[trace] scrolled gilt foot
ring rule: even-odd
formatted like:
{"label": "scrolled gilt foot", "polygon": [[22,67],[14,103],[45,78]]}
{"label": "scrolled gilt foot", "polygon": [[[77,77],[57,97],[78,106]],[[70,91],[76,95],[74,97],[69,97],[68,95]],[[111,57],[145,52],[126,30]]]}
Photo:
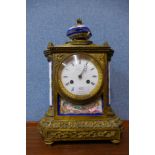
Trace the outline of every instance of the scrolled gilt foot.
{"label": "scrolled gilt foot", "polygon": [[120,140],[112,140],[111,142],[115,144],[121,143],[120,142]]}

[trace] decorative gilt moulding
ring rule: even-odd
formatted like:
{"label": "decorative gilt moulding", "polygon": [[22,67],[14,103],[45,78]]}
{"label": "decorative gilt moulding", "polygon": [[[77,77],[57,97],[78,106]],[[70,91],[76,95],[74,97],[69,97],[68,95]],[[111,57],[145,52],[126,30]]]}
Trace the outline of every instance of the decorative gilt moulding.
{"label": "decorative gilt moulding", "polygon": [[88,121],[82,120],[54,120],[53,116],[48,116],[48,113],[40,122],[40,127],[39,125],[40,132],[43,138],[44,138],[44,142],[47,144],[53,144],[53,142],[58,141],[67,141],[86,140],[111,140],[111,142],[115,143],[119,143],[120,141],[120,139],[122,128],[121,126],[122,122],[117,116],[114,116],[109,119],[108,117],[104,119],[100,120],[86,120]]}
{"label": "decorative gilt moulding", "polygon": [[[45,57],[47,57],[48,61],[52,61],[52,54],[59,53],[73,53],[73,51],[76,53],[78,53],[82,51],[88,53],[95,53],[93,54],[103,53],[107,54],[108,58],[108,61],[110,61],[112,56],[113,56],[114,50],[110,48],[109,44],[106,42],[102,45],[104,46],[98,46],[94,44],[92,45],[76,45],[76,46],[69,43],[64,44],[63,46],[54,46],[53,43],[49,42],[48,45],[47,49],[44,52]],[[67,47],[66,45],[67,44]]]}

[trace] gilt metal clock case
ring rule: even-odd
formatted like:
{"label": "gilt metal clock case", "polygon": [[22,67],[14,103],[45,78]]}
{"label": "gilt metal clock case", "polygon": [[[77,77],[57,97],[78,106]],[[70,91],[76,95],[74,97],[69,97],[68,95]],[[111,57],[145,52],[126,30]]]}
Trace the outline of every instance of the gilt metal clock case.
{"label": "gilt metal clock case", "polygon": [[82,21],[79,18],[76,25],[72,27],[67,31],[67,36],[72,40],[62,45],[54,45],[50,42],[47,48],[44,53],[48,61],[52,63],[52,79],[51,84],[52,90],[52,106],[50,106],[44,117],[40,121],[39,126],[39,130],[46,144],[51,144],[56,141],[65,141],[88,140],[109,140],[115,143],[119,143],[120,141],[122,125],[122,122],[119,117],[116,116],[112,109],[110,104],[109,87],[109,63],[114,52],[106,41],[103,45],[97,45],[88,39],[92,36],[92,34],[89,28],[83,25]]}

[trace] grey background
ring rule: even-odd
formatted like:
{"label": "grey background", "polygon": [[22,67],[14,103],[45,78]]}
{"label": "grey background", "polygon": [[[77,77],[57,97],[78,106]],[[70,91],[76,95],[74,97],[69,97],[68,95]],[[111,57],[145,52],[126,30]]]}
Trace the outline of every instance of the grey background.
{"label": "grey background", "polygon": [[47,43],[51,41],[55,44],[62,44],[69,40],[66,36],[66,32],[68,28],[74,24],[77,18],[82,18],[86,26],[90,28],[93,34],[91,39],[94,43],[101,44],[107,40],[115,51],[115,52],[111,62],[111,94],[112,106],[116,114],[123,119],[128,119],[129,88],[128,87],[129,82],[128,80],[129,76],[128,73],[129,69],[128,64],[128,50],[129,46],[128,35],[128,19],[129,15],[128,6],[128,0],[27,0],[27,84],[26,82],[27,90],[27,121],[31,120],[36,121],[40,119],[48,109],[49,101],[48,63],[45,58],[43,54],[43,50],[47,47]]}

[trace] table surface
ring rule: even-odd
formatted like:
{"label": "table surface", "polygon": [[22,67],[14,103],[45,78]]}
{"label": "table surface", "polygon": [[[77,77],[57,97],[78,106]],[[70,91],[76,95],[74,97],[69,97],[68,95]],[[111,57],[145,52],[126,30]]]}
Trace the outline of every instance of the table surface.
{"label": "table surface", "polygon": [[38,131],[36,122],[27,122],[26,137],[26,149],[27,155],[128,155],[129,153],[129,125],[128,121],[124,121],[123,124],[124,130],[123,128],[123,133],[121,137],[121,142],[118,144],[113,144],[109,142],[101,141],[89,141],[69,142],[56,142],[52,145],[45,145]]}

